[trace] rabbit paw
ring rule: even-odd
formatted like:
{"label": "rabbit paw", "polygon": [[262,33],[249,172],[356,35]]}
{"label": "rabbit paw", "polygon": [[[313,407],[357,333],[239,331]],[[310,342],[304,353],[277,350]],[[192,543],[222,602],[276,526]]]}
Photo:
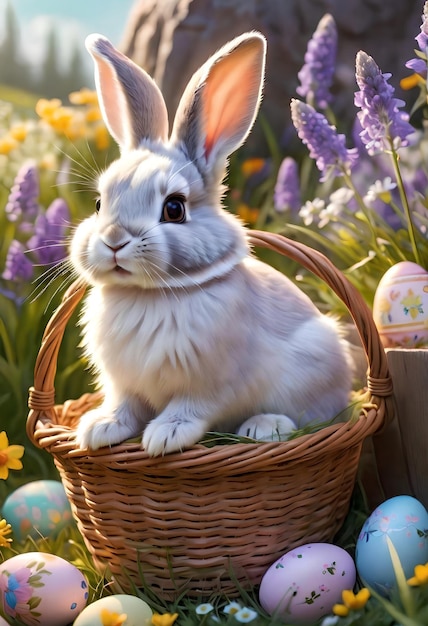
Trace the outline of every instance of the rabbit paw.
{"label": "rabbit paw", "polygon": [[142,446],[150,456],[154,456],[163,455],[172,452],[180,451],[191,446],[199,440],[206,431],[203,421],[194,416],[176,415],[167,414],[160,415],[154,419],[147,425],[143,434]]}
{"label": "rabbit paw", "polygon": [[286,441],[291,431],[296,430],[296,425],[291,419],[284,415],[274,414],[259,414],[248,419],[241,425],[237,431],[238,435],[252,438],[261,441]]}
{"label": "rabbit paw", "polygon": [[111,446],[122,442],[137,435],[141,430],[135,418],[128,413],[125,417],[122,413],[108,411],[102,406],[84,414],[81,419],[76,431],[76,443],[82,449],[90,448],[94,450],[106,446]]}

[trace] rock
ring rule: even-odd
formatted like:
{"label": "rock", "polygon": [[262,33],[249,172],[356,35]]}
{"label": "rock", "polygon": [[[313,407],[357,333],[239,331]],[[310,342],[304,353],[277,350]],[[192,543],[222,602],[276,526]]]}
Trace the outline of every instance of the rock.
{"label": "rock", "polygon": [[[261,112],[279,140],[288,142],[293,134],[285,132],[290,123],[289,100],[296,96],[297,74],[302,65],[307,44],[322,16],[328,12],[334,16],[338,28],[339,44],[336,74],[333,90],[335,94],[334,110],[339,120],[350,126],[354,118],[353,94],[357,89],[354,75],[355,55],[361,48],[374,58],[383,72],[391,72],[393,76],[391,82],[397,90],[397,97],[415,97],[416,93],[404,94],[398,85],[400,78],[411,73],[404,66],[405,61],[413,57],[414,38],[419,32],[423,7],[422,0],[334,0],[136,0],[127,24],[121,46],[123,51],[152,75],[163,91],[171,116],[191,74],[212,53],[231,38],[251,29],[260,30],[268,39],[268,55],[265,94]],[[256,144],[260,151],[261,125],[260,119],[249,146]]]}

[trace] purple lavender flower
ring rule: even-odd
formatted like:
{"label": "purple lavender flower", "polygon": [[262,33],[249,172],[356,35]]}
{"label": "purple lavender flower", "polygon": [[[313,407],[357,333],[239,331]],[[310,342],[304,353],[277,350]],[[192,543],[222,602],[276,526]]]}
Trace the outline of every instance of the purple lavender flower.
{"label": "purple lavender flower", "polygon": [[[422,17],[422,23],[420,28],[420,32],[415,38],[418,44],[420,50],[426,57],[428,50],[428,2],[425,2]],[[427,74],[427,59],[417,57],[408,61],[405,65],[416,73],[426,76]]]}
{"label": "purple lavender flower", "polygon": [[64,242],[65,233],[70,221],[70,215],[67,203],[62,198],[58,198],[53,201],[44,214],[39,214],[35,222],[34,231],[34,235],[28,240],[27,245],[39,262],[44,265],[54,264],[63,259],[67,254]]}
{"label": "purple lavender flower", "polygon": [[290,157],[286,157],[282,162],[278,172],[274,193],[274,204],[276,212],[283,212],[289,210],[296,213],[301,207],[301,198],[298,168],[296,161]]}
{"label": "purple lavender flower", "polygon": [[299,95],[306,99],[306,102],[324,110],[328,105],[332,98],[330,91],[329,92],[333,80],[337,51],[337,31],[334,19],[330,14],[326,14],[321,20],[308,44],[306,53],[304,59],[305,63],[298,73],[298,77],[301,84],[296,90]]}
{"label": "purple lavender flower", "polygon": [[309,149],[311,158],[316,159],[316,165],[323,175],[321,181],[325,180],[330,173],[339,176],[350,171],[357,159],[357,150],[346,148],[346,137],[342,134],[338,134],[336,128],[328,123],[327,119],[323,114],[318,112],[311,106],[293,98],[291,102],[291,118],[300,138]]}
{"label": "purple lavender flower", "polygon": [[14,222],[21,221],[21,230],[26,231],[28,224],[32,224],[34,220],[39,212],[38,195],[39,197],[39,182],[37,170],[35,164],[31,162],[26,162],[20,169],[14,181],[5,209],[6,215],[9,221]]}
{"label": "purple lavender flower", "polygon": [[25,248],[23,244],[16,240],[12,240],[7,255],[5,269],[3,272],[2,277],[6,280],[17,282],[26,281],[30,281],[33,275],[33,266],[30,260],[25,253]]}
{"label": "purple lavender flower", "polygon": [[357,114],[363,129],[360,135],[368,153],[372,155],[391,149],[409,145],[409,136],[415,131],[408,121],[408,113],[398,111],[405,103],[398,99],[394,98],[394,89],[388,82],[391,74],[383,74],[373,59],[361,50],[356,56],[356,81],[361,90],[355,93],[354,104],[362,109]]}

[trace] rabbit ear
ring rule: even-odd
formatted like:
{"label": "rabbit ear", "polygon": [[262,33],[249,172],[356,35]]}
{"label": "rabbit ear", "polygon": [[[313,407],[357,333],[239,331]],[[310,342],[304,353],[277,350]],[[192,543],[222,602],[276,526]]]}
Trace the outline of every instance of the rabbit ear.
{"label": "rabbit ear", "polygon": [[95,63],[95,82],[103,118],[110,132],[122,149],[130,149],[137,148],[144,139],[159,140],[167,140],[168,130],[168,115],[164,99],[159,89],[151,77],[142,69],[124,55],[115,49],[109,40],[100,35],[95,34],[87,37],[86,46]]}
{"label": "rabbit ear", "polygon": [[259,108],[264,74],[266,47],[266,40],[259,32],[251,32],[236,38],[227,44],[208,60],[192,77],[180,101],[175,118],[171,140],[185,150],[188,156],[206,175],[213,167],[215,176],[218,168],[224,168],[228,156],[243,143],[251,129]]}

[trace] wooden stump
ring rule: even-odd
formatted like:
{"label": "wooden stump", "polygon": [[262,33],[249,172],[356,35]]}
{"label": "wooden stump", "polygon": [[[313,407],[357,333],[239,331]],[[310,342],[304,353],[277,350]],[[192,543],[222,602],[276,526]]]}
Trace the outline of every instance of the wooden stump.
{"label": "wooden stump", "polygon": [[393,420],[371,439],[366,441],[361,467],[361,478],[370,508],[374,508],[385,499],[398,495],[413,495],[428,508],[428,349],[414,349],[390,348],[386,350],[388,364],[393,382],[396,413]]}

